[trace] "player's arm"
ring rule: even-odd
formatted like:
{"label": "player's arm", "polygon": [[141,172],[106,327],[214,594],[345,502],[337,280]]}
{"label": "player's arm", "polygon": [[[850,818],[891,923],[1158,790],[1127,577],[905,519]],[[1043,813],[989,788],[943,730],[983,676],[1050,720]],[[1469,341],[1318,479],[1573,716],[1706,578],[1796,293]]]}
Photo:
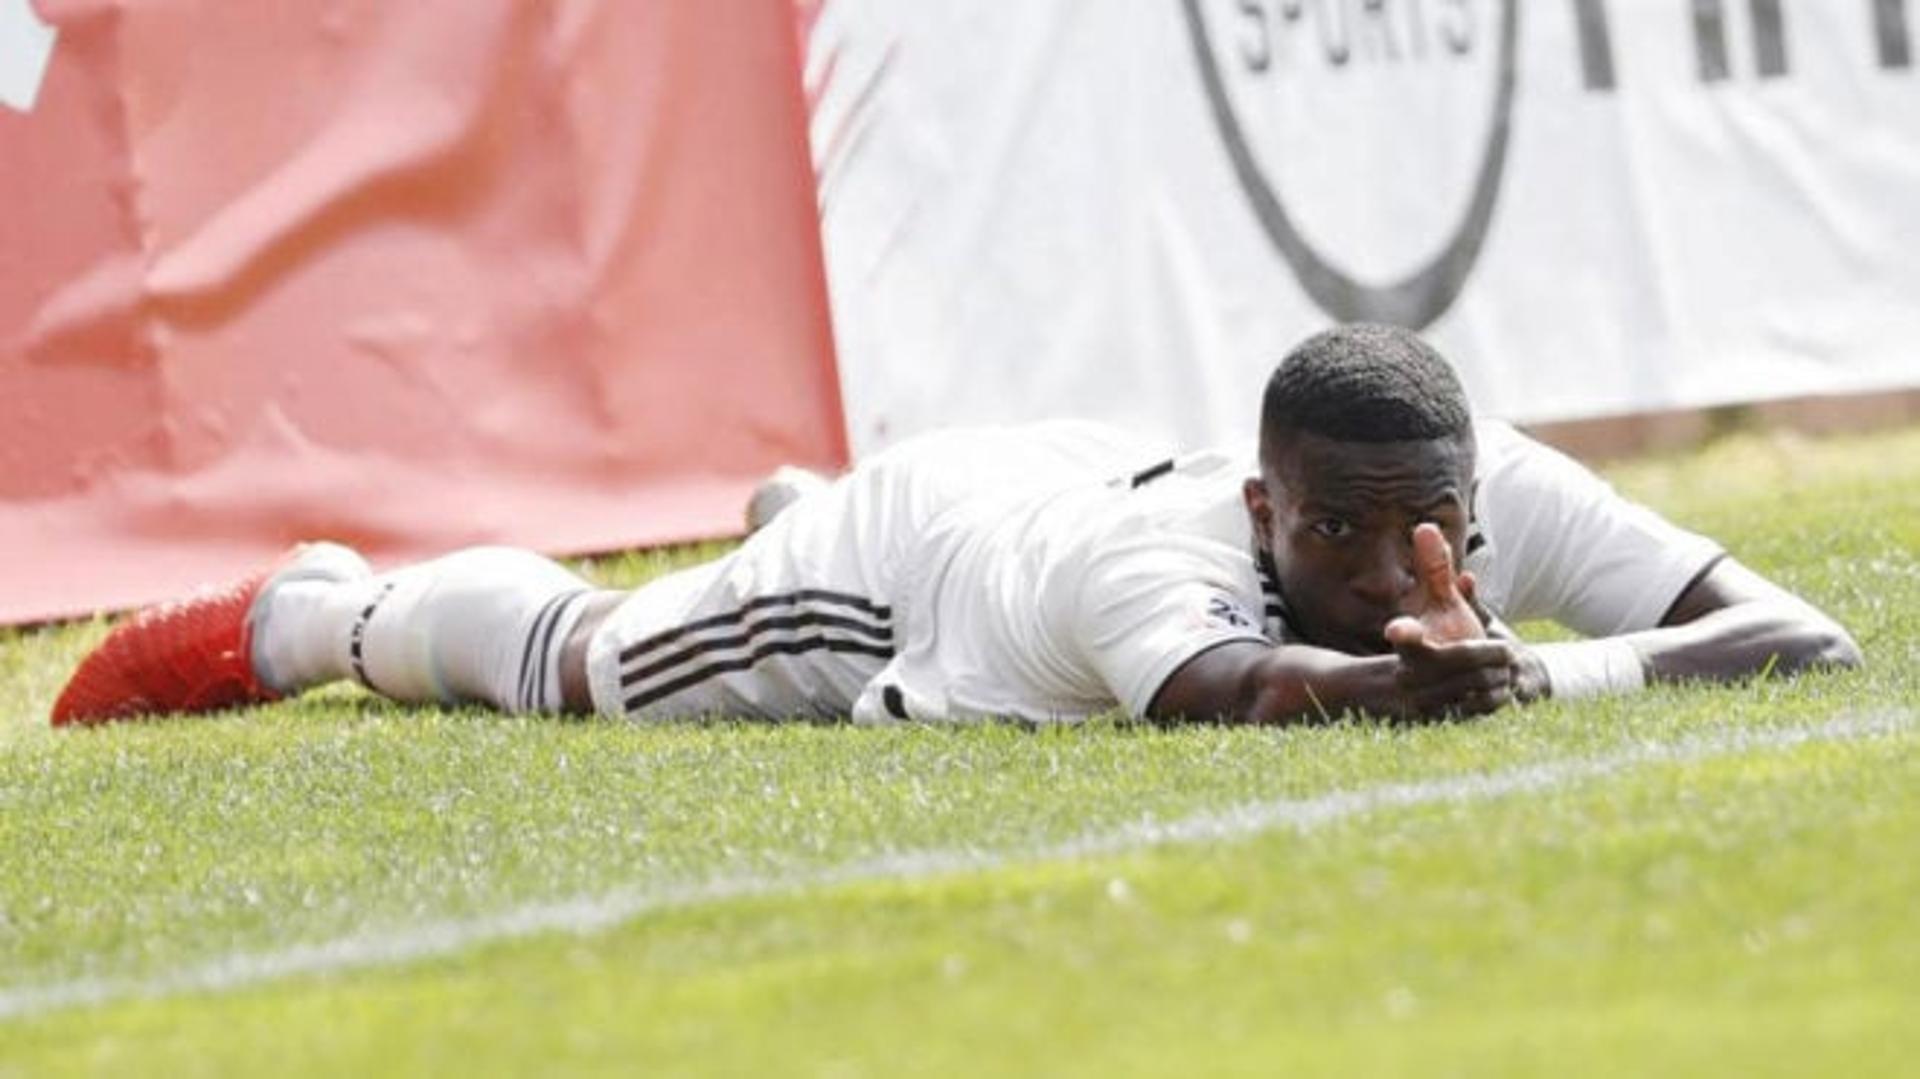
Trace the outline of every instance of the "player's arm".
{"label": "player's arm", "polygon": [[1730,559],[1713,542],[1623,498],[1577,461],[1516,435],[1481,481],[1481,508],[1502,560],[1505,609],[1519,619],[1550,618],[1587,636],[1587,640],[1520,647],[1516,695],[1523,701],[1542,695],[1566,698],[1635,690],[1650,682],[1741,679],[1765,672],[1789,673],[1816,666],[1858,666],[1861,651],[1839,625],[1809,604]]}
{"label": "player's arm", "polygon": [[1406,721],[1480,715],[1505,707],[1513,699],[1514,645],[1490,638],[1439,644],[1416,632],[1395,642],[1396,652],[1381,656],[1355,656],[1307,645],[1271,645],[1248,641],[1229,642],[1204,652],[1185,663],[1161,686],[1148,711],[1149,718],[1165,721],[1190,720],[1266,724],[1326,722],[1353,711]]}
{"label": "player's arm", "polygon": [[1658,627],[1616,638],[1633,646],[1648,681],[1737,680],[1765,673],[1787,674],[1818,667],[1856,668],[1864,661],[1859,647],[1841,626],[1808,603],[1728,557],[1719,561],[1681,594]]}

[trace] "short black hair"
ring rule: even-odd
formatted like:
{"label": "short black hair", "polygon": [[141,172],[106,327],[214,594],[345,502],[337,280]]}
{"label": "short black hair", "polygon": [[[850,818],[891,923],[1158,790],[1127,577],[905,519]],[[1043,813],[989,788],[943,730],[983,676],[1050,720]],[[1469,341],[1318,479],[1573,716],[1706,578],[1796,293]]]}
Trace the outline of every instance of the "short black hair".
{"label": "short black hair", "polygon": [[1471,412],[1464,392],[1451,366],[1431,345],[1404,328],[1371,324],[1350,324],[1316,334],[1295,347],[1272,372],[1263,395],[1260,438],[1263,454],[1294,433],[1306,432],[1340,441],[1371,443],[1430,440],[1471,435]]}

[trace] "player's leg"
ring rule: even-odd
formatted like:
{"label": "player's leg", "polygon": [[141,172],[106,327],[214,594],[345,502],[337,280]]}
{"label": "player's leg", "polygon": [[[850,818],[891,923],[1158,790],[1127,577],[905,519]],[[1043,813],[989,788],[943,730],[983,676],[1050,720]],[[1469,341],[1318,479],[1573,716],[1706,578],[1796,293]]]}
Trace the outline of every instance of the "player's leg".
{"label": "player's leg", "polygon": [[596,708],[587,671],[587,657],[593,639],[617,608],[633,594],[617,592],[599,592],[587,598],[578,619],[567,636],[560,653],[558,669],[562,698],[562,710],[568,714],[580,715],[595,714]]}
{"label": "player's leg", "polygon": [[378,575],[350,581],[293,581],[263,593],[255,611],[252,656],[261,684],[284,696],[338,680],[351,679],[403,703],[482,703],[508,713],[558,712],[563,707],[558,657],[573,627],[595,593],[585,580],[545,557],[520,549],[482,546]]}
{"label": "player's leg", "polygon": [[483,703],[508,712],[558,711],[566,704],[557,667],[573,626],[599,595],[576,575],[537,554],[505,548],[476,548],[375,576],[357,554],[336,544],[306,545],[272,570],[229,588],[149,609],[118,627],[79,667],[54,708],[55,723],[87,723],[139,715],[198,712],[286,696],[336,680],[352,678],[387,696],[408,702]]}

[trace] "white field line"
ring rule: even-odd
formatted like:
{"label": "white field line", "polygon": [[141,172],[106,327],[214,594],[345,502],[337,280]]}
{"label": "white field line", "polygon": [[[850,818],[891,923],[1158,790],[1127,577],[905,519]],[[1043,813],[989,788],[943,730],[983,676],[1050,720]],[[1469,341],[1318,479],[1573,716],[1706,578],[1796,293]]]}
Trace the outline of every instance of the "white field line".
{"label": "white field line", "polygon": [[596,934],[653,912],[850,884],[906,881],[1035,863],[1124,854],[1157,847],[1229,841],[1281,830],[1303,831],[1387,811],[1437,805],[1466,805],[1517,796],[1547,794],[1579,784],[1646,768],[1789,750],[1808,744],[1857,741],[1909,731],[1914,725],[1911,712],[1839,717],[1819,724],[1763,731],[1721,730],[1668,743],[1639,741],[1602,755],[1558,759],[1504,770],[1363,787],[1308,798],[1256,801],[1164,822],[1145,820],[1048,844],[998,850],[967,848],[892,852],[816,869],[620,890],[516,907],[496,914],[356,933],[326,941],[258,952],[241,952],[143,979],[87,978],[0,990],[0,1022],[124,1000],[227,991],[299,976],[322,975],[448,956],[492,943],[547,933]]}

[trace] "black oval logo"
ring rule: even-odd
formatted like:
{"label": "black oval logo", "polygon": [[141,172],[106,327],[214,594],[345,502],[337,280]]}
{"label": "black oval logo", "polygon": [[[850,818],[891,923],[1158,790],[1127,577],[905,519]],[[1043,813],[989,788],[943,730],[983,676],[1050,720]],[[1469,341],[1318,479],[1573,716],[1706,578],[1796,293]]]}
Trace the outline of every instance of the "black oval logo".
{"label": "black oval logo", "polygon": [[[1453,226],[1439,252],[1406,274],[1383,284],[1367,284],[1332,263],[1302,233],[1257,158],[1227,86],[1201,0],[1182,0],[1191,40],[1210,105],[1240,183],[1268,237],[1296,275],[1308,295],[1324,311],[1342,321],[1386,322],[1423,330],[1444,314],[1459,296],[1485,244],[1505,169],[1515,96],[1519,0],[1498,0],[1496,75],[1491,118],[1463,217]],[[1242,0],[1242,10],[1258,0]]]}

